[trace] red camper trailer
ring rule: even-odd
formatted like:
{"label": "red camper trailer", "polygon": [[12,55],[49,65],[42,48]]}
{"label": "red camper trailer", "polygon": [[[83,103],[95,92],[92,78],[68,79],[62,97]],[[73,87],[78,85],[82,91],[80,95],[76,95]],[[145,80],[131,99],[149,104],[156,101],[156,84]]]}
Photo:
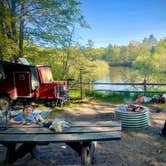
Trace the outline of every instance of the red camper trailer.
{"label": "red camper trailer", "polygon": [[55,101],[55,104],[60,106],[66,101],[69,99],[68,91],[66,85],[67,87],[67,82],[65,81],[54,81],[52,75],[51,66],[47,65],[43,65],[37,66],[21,64],[8,62],[4,61],[0,61],[0,99],[2,100],[6,100],[6,101],[10,99],[14,100],[23,99],[28,99],[32,100],[41,99],[47,99],[51,101]]}

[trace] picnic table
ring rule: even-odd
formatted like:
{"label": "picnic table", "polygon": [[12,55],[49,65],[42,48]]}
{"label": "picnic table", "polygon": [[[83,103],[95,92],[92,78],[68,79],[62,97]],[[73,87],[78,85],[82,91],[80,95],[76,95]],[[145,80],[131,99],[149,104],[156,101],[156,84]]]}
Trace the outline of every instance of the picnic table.
{"label": "picnic table", "polygon": [[[74,150],[80,148],[80,152],[81,162],[82,165],[86,165],[93,164],[94,162],[94,152],[95,150],[94,141],[103,141],[120,140],[121,138],[121,123],[117,121],[106,121],[90,122],[81,121],[77,122],[73,122],[70,127],[60,132],[51,131],[50,129],[42,127],[36,124],[26,125],[10,125],[8,129],[3,131],[0,131],[0,144],[6,145],[7,149],[6,158],[6,162],[8,162],[9,154],[11,154],[10,150],[10,146],[13,144],[20,143],[34,143],[38,145],[46,145],[50,143],[58,143],[63,142],[72,147]],[[78,143],[80,147],[75,147],[73,146],[78,146]]]}

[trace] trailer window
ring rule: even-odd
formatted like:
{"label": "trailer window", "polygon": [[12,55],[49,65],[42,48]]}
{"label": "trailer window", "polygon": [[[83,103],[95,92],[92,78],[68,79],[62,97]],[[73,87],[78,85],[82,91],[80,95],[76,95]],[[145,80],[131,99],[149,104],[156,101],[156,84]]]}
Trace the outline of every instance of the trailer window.
{"label": "trailer window", "polygon": [[43,68],[39,71],[41,71],[41,73],[44,83],[49,83],[53,82],[53,78],[52,73],[50,69],[51,68]]}
{"label": "trailer window", "polygon": [[39,85],[39,80],[38,75],[36,69],[37,68],[32,68],[31,66],[30,71],[31,69],[31,74],[32,86],[32,90],[35,90]]}
{"label": "trailer window", "polygon": [[24,74],[19,74],[18,77],[19,80],[25,80],[25,78]]}

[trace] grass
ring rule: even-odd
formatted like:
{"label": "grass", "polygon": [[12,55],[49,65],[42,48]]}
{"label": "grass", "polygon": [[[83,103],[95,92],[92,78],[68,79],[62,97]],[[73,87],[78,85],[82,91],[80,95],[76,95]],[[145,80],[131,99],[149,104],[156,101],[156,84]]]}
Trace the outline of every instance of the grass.
{"label": "grass", "polygon": [[75,91],[77,90],[73,91],[69,91],[69,96],[72,98],[80,98],[81,96],[80,91]]}
{"label": "grass", "polygon": [[[124,102],[130,102],[133,98],[137,98],[135,97],[137,96],[126,92],[124,93],[108,93],[104,92],[106,93],[95,91],[90,91],[92,92],[86,91],[88,92],[84,91],[82,96],[85,101],[86,98],[86,101],[92,101],[92,100],[96,102],[106,102],[111,103],[109,102],[114,103],[121,103],[125,101],[123,100],[127,100]],[[78,99],[81,99],[81,96],[79,91],[71,91],[70,93],[70,97],[73,99],[77,99],[78,102]]]}
{"label": "grass", "polygon": [[92,91],[94,92],[86,93],[87,98],[88,97],[92,97],[98,102],[103,102],[108,103],[108,102],[113,104],[126,103],[130,103],[134,101],[137,97],[137,95],[136,94],[126,93],[128,92],[122,93],[107,93]]}
{"label": "grass", "polygon": [[[123,93],[117,92],[115,93],[111,92],[107,92],[91,91],[92,92],[87,91],[83,91],[82,98],[84,99],[81,99],[80,91],[70,91],[70,94],[69,94],[72,100],[71,99],[70,105],[66,105],[66,106],[62,108],[68,109],[67,108],[80,106],[81,104],[93,102],[98,103],[104,103],[119,104],[128,103],[132,103],[136,100],[137,96],[143,96],[143,94],[125,92]],[[54,109],[55,112],[63,111],[63,109],[58,107],[50,106],[47,102],[39,101],[37,102],[36,103],[38,108],[43,109],[50,107],[52,108],[50,109]],[[162,106],[159,107],[163,107],[164,110],[165,106],[164,104],[158,104]],[[152,94],[147,94],[147,96],[152,96]]]}
{"label": "grass", "polygon": [[[48,106],[46,102],[38,102],[36,103],[38,108],[41,109],[48,109],[48,108],[53,110],[49,116],[49,118],[53,118],[57,116],[60,112],[67,111],[71,108],[75,107],[79,107],[83,104],[95,103],[104,104],[108,104],[106,103],[113,104],[122,104],[133,103],[139,94],[140,95],[144,95],[142,94],[127,93],[129,92],[121,93],[105,93],[96,91],[88,92],[84,92],[83,94],[83,98],[81,101],[80,96],[80,92],[78,91],[72,91],[74,92],[70,92],[70,96],[74,99],[75,98],[78,100],[71,100],[70,104],[63,107]],[[160,104],[144,103],[143,105],[147,106],[159,112],[164,111],[166,111],[166,104]]]}

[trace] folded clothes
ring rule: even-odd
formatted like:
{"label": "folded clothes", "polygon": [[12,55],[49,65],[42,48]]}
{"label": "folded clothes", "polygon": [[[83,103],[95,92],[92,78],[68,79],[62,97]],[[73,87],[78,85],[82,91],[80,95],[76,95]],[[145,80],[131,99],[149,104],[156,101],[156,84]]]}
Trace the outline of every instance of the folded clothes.
{"label": "folded clothes", "polygon": [[34,110],[32,114],[35,115],[33,116],[39,115],[43,118],[45,118],[49,115],[52,110]]}

